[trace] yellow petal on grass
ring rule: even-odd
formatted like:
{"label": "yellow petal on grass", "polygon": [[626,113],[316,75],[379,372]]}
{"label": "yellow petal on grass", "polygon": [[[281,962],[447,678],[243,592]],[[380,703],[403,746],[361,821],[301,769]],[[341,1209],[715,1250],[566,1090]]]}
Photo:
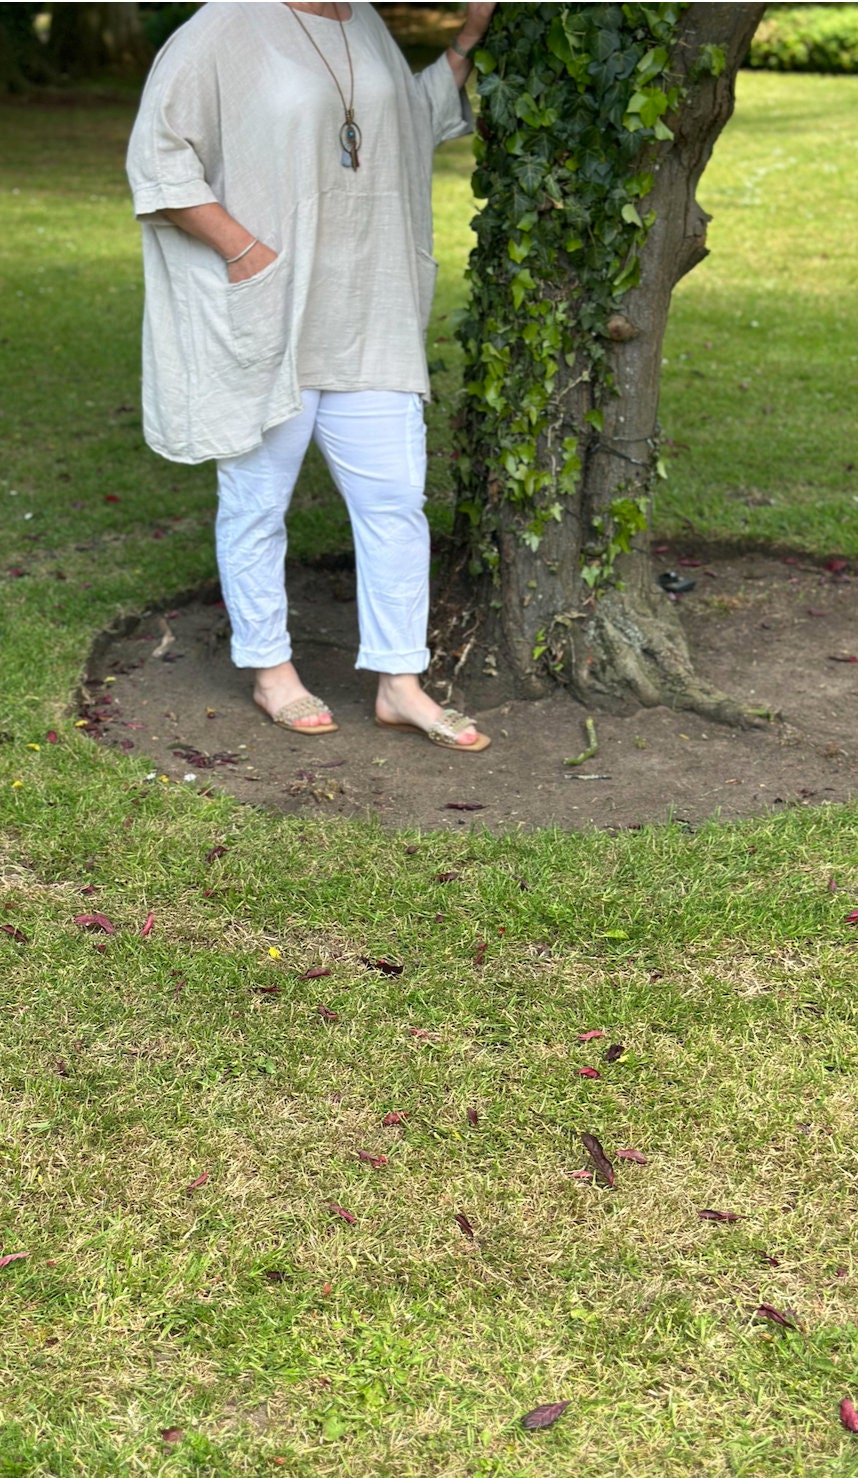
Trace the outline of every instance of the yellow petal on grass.
{"label": "yellow petal on grass", "polygon": [[75,722],[74,727],[85,727],[89,721],[85,719],[80,719]]}
{"label": "yellow petal on grass", "polygon": [[40,751],[40,744],[30,743],[26,747],[31,750],[38,752]]}
{"label": "yellow petal on grass", "polygon": [[274,959],[278,959],[282,958],[281,951],[277,947],[273,946],[269,948],[268,954],[270,958]]}
{"label": "yellow petal on grass", "polygon": [[107,676],[104,680],[105,685],[113,683],[117,680],[114,676]]}
{"label": "yellow petal on grass", "polygon": [[23,786],[23,782],[19,780],[11,782],[11,788],[20,788]]}

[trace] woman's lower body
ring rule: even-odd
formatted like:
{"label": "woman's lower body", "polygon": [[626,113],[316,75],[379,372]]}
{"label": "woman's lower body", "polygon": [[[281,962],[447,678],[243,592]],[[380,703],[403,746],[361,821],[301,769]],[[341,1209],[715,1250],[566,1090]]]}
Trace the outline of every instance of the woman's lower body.
{"label": "woman's lower body", "polygon": [[[265,433],[262,444],[247,454],[218,463],[217,555],[223,594],[232,625],[232,658],[237,666],[256,670],[254,699],[273,719],[285,710],[297,715],[308,696],[293,664],[284,569],[287,542],[285,518],[308,445],[314,439],[347,506],[354,537],[360,641],[357,666],[380,674],[376,713],[382,723],[412,725],[427,732],[442,719],[443,710],[421,689],[418,676],[428,666],[429,529],[423,512],[426,457],[422,400],[414,393],[382,391],[344,392],[305,390],[302,413]],[[330,728],[330,713],[323,707],[292,720],[292,728]],[[466,749],[475,743],[475,730],[469,725],[455,735],[454,743]]]}

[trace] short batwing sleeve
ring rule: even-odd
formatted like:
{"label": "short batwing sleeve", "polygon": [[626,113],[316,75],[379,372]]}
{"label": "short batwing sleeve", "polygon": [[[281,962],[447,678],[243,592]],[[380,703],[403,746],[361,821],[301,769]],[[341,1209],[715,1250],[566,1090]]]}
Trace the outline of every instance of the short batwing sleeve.
{"label": "short batwing sleeve", "polygon": [[473,114],[465,91],[458,88],[445,54],[426,69],[414,76],[413,84],[428,106],[434,145],[465,135],[473,131]]}
{"label": "short batwing sleeve", "polygon": [[158,56],[148,78],[129,143],[126,166],[137,217],[157,224],[157,214],[164,209],[178,209],[211,203],[217,200],[209,182],[213,162],[219,153],[220,123],[216,68],[187,57],[182,47],[167,45]]}

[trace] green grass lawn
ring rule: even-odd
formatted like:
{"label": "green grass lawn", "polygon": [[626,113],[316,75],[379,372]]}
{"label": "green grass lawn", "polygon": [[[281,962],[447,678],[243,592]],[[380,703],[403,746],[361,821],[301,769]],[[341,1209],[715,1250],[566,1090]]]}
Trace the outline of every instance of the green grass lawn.
{"label": "green grass lawn", "polygon": [[[378,826],[277,818],[149,775],[146,756],[103,750],[76,731],[69,701],[94,634],[114,618],[212,577],[212,470],[171,467],[143,450],[138,413],[139,255],[120,165],[131,112],[105,104],[49,110],[31,104],[3,109],[4,457],[0,472],[3,613],[0,723],[0,961],[4,979],[0,1075],[0,1259],[28,1254],[0,1267],[0,1478],[133,1474],[389,1478],[713,1478],[836,1478],[858,1471],[858,1442],[837,1420],[842,1397],[858,1400],[855,1217],[856,930],[844,920],[858,904],[856,807],[799,809],[742,826],[601,835],[384,834]],[[660,532],[763,541],[817,554],[856,551],[852,431],[856,342],[853,160],[858,124],[853,80],[743,75],[739,109],[700,192],[715,215],[712,258],[679,288],[665,356],[664,426],[677,451],[658,513]],[[438,239],[443,268],[431,348],[438,388],[431,429],[433,520],[449,518],[447,431],[458,361],[448,319],[461,300],[469,208],[467,145],[453,145],[438,158]],[[298,554],[343,547],[346,529],[317,465],[305,477],[290,536]],[[616,1168],[613,1189],[593,1173],[580,1134],[596,1134]],[[521,1414],[560,1399],[571,1403],[550,1431],[524,1432]],[[114,935],[74,924],[82,912],[106,915]]]}

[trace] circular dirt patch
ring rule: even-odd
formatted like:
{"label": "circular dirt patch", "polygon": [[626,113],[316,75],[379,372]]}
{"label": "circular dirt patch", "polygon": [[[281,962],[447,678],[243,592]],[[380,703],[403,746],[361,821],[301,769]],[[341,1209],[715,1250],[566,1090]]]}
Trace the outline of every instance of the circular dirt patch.
{"label": "circular dirt patch", "polygon": [[586,710],[560,691],[544,701],[491,702],[491,680],[482,677],[472,692],[481,728],[493,735],[493,747],[479,755],[453,755],[412,734],[380,732],[372,722],[373,677],[353,669],[357,641],[353,578],[346,570],[290,570],[290,621],[302,678],[334,709],[340,732],[317,739],[291,734],[272,725],[251,703],[251,675],[230,666],[226,612],[213,595],[160,614],[147,613],[121,635],[101,640],[91,656],[82,712],[99,741],[147,755],[158,774],[229,792],[241,801],[290,813],[375,815],[387,826],[429,829],[483,824],[493,831],[540,827],[632,827],[674,819],[694,825],[713,815],[725,821],[782,806],[844,801],[858,790],[855,751],[858,662],[854,580],[798,562],[744,554],[682,569],[697,581],[694,592],[678,598],[697,667],[709,680],[751,705],[779,715],[764,728],[739,731],[718,727],[689,714],[657,707],[624,717],[594,713],[599,749],[591,760],[574,768],[564,763],[584,750]]}

